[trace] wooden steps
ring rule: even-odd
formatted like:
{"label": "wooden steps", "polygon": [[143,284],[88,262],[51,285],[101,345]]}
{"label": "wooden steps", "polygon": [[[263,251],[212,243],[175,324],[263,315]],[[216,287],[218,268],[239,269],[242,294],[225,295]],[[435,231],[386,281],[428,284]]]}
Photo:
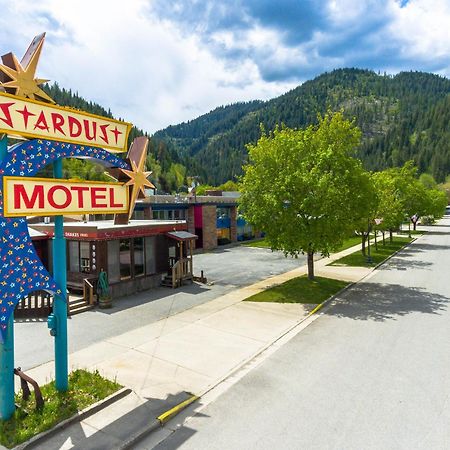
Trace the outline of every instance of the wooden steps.
{"label": "wooden steps", "polygon": [[76,297],[78,298],[74,298],[70,299],[68,306],[68,315],[70,316],[84,312],[92,309],[96,306],[95,305],[91,305],[82,297]]}

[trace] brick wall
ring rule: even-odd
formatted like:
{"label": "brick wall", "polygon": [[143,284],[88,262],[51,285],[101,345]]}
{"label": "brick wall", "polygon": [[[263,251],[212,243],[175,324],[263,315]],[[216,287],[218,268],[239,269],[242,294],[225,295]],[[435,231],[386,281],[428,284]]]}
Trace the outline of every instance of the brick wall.
{"label": "brick wall", "polygon": [[145,220],[149,220],[153,219],[153,214],[152,209],[151,207],[147,207],[145,208],[144,209],[144,218]]}
{"label": "brick wall", "polygon": [[230,208],[230,234],[231,242],[237,242],[237,208],[234,206]]}
{"label": "brick wall", "polygon": [[208,250],[213,249],[217,247],[217,232],[216,223],[217,219],[216,214],[217,214],[215,205],[205,205],[205,203],[202,207],[203,233],[203,249]]}
{"label": "brick wall", "polygon": [[195,230],[194,213],[194,206],[192,205],[188,207],[186,219],[188,230],[190,233],[195,234]]}

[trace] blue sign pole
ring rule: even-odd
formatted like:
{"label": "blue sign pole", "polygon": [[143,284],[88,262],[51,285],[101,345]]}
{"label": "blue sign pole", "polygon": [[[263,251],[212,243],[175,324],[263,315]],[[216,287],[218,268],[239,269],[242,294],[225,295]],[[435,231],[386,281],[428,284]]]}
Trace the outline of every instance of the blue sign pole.
{"label": "blue sign pole", "polygon": [[[64,236],[63,216],[55,216],[55,223],[53,245],[53,276],[62,291],[61,294],[55,294],[54,299],[53,313],[55,317],[56,326],[55,333],[55,382],[56,388],[60,391],[66,391],[68,388],[68,352],[67,329],[67,304],[65,294],[67,290],[66,255],[66,242]],[[53,174],[55,178],[63,179],[63,171],[62,160],[61,158],[53,162]]]}
{"label": "blue sign pole", "polygon": [[[14,393],[14,319],[12,313],[8,323],[7,332],[4,336],[4,342],[0,344],[0,417],[4,420],[10,419],[15,410]],[[0,162],[6,157],[7,151],[7,136],[5,135],[0,140]]]}

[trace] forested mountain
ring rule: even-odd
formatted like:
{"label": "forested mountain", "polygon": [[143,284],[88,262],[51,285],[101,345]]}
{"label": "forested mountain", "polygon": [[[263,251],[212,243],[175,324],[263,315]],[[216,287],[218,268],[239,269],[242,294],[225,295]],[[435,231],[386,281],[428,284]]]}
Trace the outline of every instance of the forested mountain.
{"label": "forested mountain", "polygon": [[[413,159],[421,172],[429,172],[441,183],[450,173],[450,80],[436,75],[418,72],[404,72],[394,76],[377,74],[371,71],[356,69],[340,69],[329,73],[325,73],[305,83],[281,96],[268,101],[257,101],[221,106],[208,113],[190,121],[156,132],[151,138],[149,147],[148,164],[153,173],[152,181],[156,182],[163,191],[170,192],[188,184],[187,176],[198,176],[201,182],[216,185],[238,177],[242,172],[242,165],[247,162],[246,144],[256,141],[261,133],[261,125],[268,131],[281,124],[296,128],[317,122],[317,114],[342,109],[347,117],[354,117],[363,134],[362,143],[357,153],[368,170],[379,170],[393,166],[401,166],[405,161]],[[104,116],[112,117],[111,111],[84,99],[77,94],[53,84],[44,88],[59,105],[73,107]],[[101,178],[102,169],[81,161],[66,161],[66,175],[97,179]],[[130,138],[146,134],[143,130],[133,128]]]}
{"label": "forested mountain", "polygon": [[[193,159],[188,156],[180,156],[172,145],[168,145],[162,141],[156,144],[150,139],[147,162],[149,169],[153,171],[152,181],[161,189],[169,192],[177,189],[184,184],[187,173],[185,160]],[[70,107],[106,117],[114,118],[111,110],[107,110],[103,107],[93,102],[88,101],[73,91],[62,88],[56,83],[49,85],[44,85],[43,88],[57,104]],[[64,159],[64,177],[69,178],[77,178],[97,180],[109,180],[104,174],[104,168],[100,165],[89,161],[72,159]],[[146,132],[135,127],[130,132],[128,145],[130,145],[135,137],[144,135],[149,136]],[[48,167],[40,174],[44,176],[51,176],[51,167]],[[190,166],[195,167],[196,162],[192,161]]]}
{"label": "forested mountain", "polygon": [[284,124],[290,127],[300,127],[317,122],[317,114],[328,110],[343,110],[347,117],[354,117],[363,134],[359,155],[367,169],[378,170],[388,167],[402,165],[406,160],[414,159],[421,172],[429,172],[440,182],[450,173],[450,80],[433,74],[414,72],[404,72],[394,76],[380,75],[368,70],[352,69],[340,69],[329,73],[325,73],[279,97],[265,102],[240,103],[221,107],[192,121],[158,131],[153,137],[154,145],[165,145],[185,159],[189,171],[201,176],[203,182],[218,184],[242,174],[242,166],[247,160],[246,144],[257,140],[260,135],[260,124],[267,130],[272,130],[278,124]]}

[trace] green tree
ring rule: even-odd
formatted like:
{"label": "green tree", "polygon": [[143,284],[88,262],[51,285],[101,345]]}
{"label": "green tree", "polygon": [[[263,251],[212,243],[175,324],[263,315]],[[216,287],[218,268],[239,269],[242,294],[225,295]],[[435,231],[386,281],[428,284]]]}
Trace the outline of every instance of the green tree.
{"label": "green tree", "polygon": [[392,240],[392,232],[399,228],[404,218],[403,204],[402,204],[399,193],[396,188],[396,181],[398,174],[398,170],[386,170],[381,172],[376,172],[372,174],[374,186],[377,192],[378,202],[378,207],[376,213],[376,218],[382,221],[376,226],[383,234],[383,240],[385,231],[389,231],[391,242]]}
{"label": "green tree", "polygon": [[366,192],[359,187],[368,184],[369,174],[363,170],[360,161],[352,156],[360,138],[360,130],[351,122],[344,119],[342,113],[327,113],[324,118],[319,118],[319,124],[302,130],[295,130],[284,127],[269,134],[263,133],[256,145],[247,145],[251,164],[245,166],[241,189],[242,194],[241,203],[247,220],[260,229],[264,230],[272,248],[281,250],[287,255],[298,256],[299,253],[306,253],[308,260],[308,278],[314,279],[313,255],[317,252],[327,255],[342,243],[354,226],[355,219],[367,216],[369,203],[365,197]]}
{"label": "green tree", "polygon": [[359,186],[359,198],[367,204],[365,205],[358,205],[354,213],[354,225],[356,233],[361,236],[361,251],[364,256],[366,255],[366,243],[369,238],[374,222],[375,218],[376,220],[379,201],[378,193],[374,185],[374,181],[371,176],[361,177],[361,183]]}
{"label": "green tree", "polygon": [[438,219],[442,217],[445,211],[448,201],[445,191],[438,189],[432,189],[427,192],[428,200],[428,209],[427,214],[433,216],[434,219]]}
{"label": "green tree", "polygon": [[419,180],[423,186],[427,189],[436,189],[437,185],[437,183],[432,175],[431,175],[427,173],[423,173],[419,176]]}

